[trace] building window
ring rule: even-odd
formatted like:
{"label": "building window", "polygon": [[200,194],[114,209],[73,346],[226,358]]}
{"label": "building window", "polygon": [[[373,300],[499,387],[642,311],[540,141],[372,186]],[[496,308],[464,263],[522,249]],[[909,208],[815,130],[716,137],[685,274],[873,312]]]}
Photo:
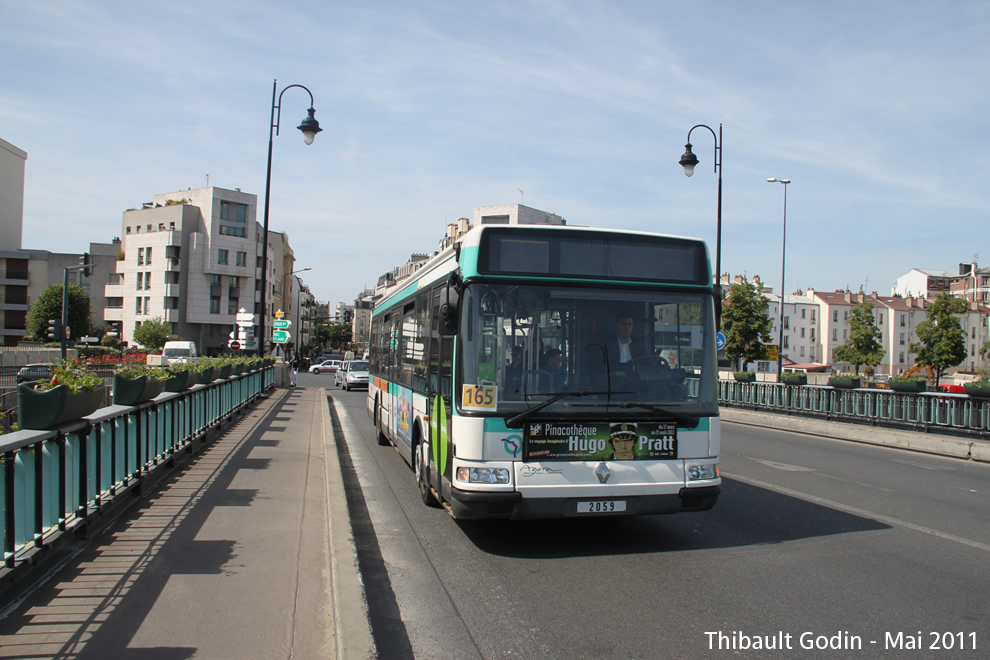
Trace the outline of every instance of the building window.
{"label": "building window", "polygon": [[209,310],[211,314],[220,314],[220,298],[212,297],[210,299],[210,306]]}
{"label": "building window", "polygon": [[246,266],[247,256],[247,252],[238,251],[236,254],[236,265],[241,267]]}
{"label": "building window", "polygon": [[900,352],[899,355],[899,363],[903,364],[905,359],[905,354],[902,352]]}
{"label": "building window", "polygon": [[832,338],[833,341],[837,341],[837,329],[833,329],[833,333]]}
{"label": "building window", "polygon": [[150,298],[145,296],[144,301],[144,313],[145,315],[150,314]]}
{"label": "building window", "polygon": [[899,336],[899,344],[901,345],[905,345],[905,335],[902,331]]}
{"label": "building window", "polygon": [[146,253],[145,264],[147,265],[151,265],[152,261],[152,247],[147,247],[146,249]]}
{"label": "building window", "polygon": [[144,248],[139,247],[138,249],[137,260],[137,265],[144,265]]}
{"label": "building window", "polygon": [[138,315],[142,314],[142,300],[140,297],[136,297],[136,301],[135,312]]}
{"label": "building window", "polygon": [[141,272],[137,272],[136,290],[141,290],[144,288],[143,283],[143,275],[145,275]]}
{"label": "building window", "polygon": [[833,322],[837,322],[838,320],[838,314],[837,310],[833,312]]}
{"label": "building window", "polygon": [[223,265],[228,265],[228,255],[229,251],[225,249],[218,249],[218,264]]}
{"label": "building window", "polygon": [[221,213],[219,231],[220,235],[229,235],[233,236],[246,237],[246,217],[247,205],[221,201]]}
{"label": "building window", "polygon": [[906,317],[903,313],[900,316],[900,327],[906,327]]}
{"label": "building window", "polygon": [[805,356],[805,346],[801,346],[800,349],[800,356],[803,357]]}
{"label": "building window", "polygon": [[800,334],[801,338],[804,338],[805,336],[805,329],[803,326],[800,330]]}
{"label": "building window", "polygon": [[152,274],[151,272],[146,272],[145,275],[145,289],[151,289]]}

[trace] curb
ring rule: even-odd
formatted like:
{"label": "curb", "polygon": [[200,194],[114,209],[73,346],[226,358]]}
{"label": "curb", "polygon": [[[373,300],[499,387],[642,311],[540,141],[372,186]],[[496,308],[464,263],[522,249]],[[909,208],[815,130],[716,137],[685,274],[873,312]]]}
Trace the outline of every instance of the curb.
{"label": "curb", "polygon": [[990,462],[990,443],[952,436],[906,431],[869,426],[767,413],[740,410],[722,407],[719,415],[723,421],[761,427],[793,431],[840,440],[871,444],[982,462]]}
{"label": "curb", "polygon": [[336,657],[342,660],[378,658],[373,637],[366,594],[359,568],[357,552],[343,480],[336,439],[333,429],[326,389],[320,388],[324,450],[324,461],[327,496],[331,599],[332,603]]}

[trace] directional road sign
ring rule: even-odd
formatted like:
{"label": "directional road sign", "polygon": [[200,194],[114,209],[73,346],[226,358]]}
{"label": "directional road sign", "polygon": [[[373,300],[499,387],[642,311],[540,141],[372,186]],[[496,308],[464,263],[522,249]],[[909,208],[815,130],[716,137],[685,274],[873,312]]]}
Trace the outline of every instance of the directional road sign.
{"label": "directional road sign", "polygon": [[280,330],[275,330],[273,333],[273,343],[287,343],[291,335],[288,331]]}
{"label": "directional road sign", "polygon": [[273,321],[273,328],[278,329],[285,329],[291,327],[291,321],[284,319],[277,319]]}
{"label": "directional road sign", "polygon": [[726,339],[725,335],[721,332],[717,332],[716,339],[716,346],[719,351],[724,348],[726,343]]}

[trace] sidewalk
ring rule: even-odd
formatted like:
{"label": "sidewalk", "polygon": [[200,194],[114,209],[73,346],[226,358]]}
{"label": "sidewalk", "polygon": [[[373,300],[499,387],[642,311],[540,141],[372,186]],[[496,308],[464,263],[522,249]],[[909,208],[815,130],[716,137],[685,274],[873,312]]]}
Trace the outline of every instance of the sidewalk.
{"label": "sidewalk", "polygon": [[0,657],[151,658],[174,660],[185,658],[322,658],[361,659],[375,656],[325,390],[299,387],[278,390],[208,441],[105,532],[94,538],[0,624]]}

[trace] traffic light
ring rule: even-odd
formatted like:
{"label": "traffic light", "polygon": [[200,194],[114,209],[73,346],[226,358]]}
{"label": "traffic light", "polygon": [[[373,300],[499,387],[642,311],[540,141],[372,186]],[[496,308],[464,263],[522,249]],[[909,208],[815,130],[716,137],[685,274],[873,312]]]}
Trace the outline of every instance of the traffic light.
{"label": "traffic light", "polygon": [[59,341],[61,338],[62,324],[61,319],[49,319],[46,334],[47,338],[51,341]]}
{"label": "traffic light", "polygon": [[84,266],[88,266],[92,265],[92,257],[90,253],[86,252],[81,256],[79,261],[80,265]]}

